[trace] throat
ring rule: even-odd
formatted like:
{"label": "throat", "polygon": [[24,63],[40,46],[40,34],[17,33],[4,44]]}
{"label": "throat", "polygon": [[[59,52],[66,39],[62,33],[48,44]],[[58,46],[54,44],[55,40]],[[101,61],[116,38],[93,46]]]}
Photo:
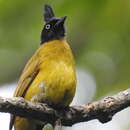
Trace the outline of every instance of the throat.
{"label": "throat", "polygon": [[64,40],[65,35],[60,36],[56,35],[52,35],[48,36],[41,35],[41,41],[40,45],[46,43],[44,42],[49,42],[55,40],[62,40],[60,41]]}

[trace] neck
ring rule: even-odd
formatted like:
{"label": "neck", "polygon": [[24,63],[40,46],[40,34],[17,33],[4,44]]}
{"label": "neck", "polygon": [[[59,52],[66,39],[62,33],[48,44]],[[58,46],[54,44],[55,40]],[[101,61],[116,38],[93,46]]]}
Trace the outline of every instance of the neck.
{"label": "neck", "polygon": [[58,38],[54,38],[50,40],[45,39],[47,40],[42,39],[40,45],[45,44],[43,43],[49,42],[54,40],[58,40],[63,41],[66,39],[64,37],[60,37]]}

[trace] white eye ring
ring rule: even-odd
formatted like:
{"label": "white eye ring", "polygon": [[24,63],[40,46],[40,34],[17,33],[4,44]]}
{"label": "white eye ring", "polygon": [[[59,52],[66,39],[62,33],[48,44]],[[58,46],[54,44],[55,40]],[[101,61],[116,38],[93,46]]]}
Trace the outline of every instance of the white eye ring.
{"label": "white eye ring", "polygon": [[50,29],[50,24],[47,24],[45,27],[47,30]]}

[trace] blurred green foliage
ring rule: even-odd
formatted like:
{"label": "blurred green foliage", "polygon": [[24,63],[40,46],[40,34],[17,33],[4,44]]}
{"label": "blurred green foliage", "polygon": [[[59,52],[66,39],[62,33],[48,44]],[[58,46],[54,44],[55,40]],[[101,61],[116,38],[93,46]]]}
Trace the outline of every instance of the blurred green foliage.
{"label": "blurred green foliage", "polygon": [[28,59],[35,51],[37,49],[40,42],[40,33],[44,24],[43,19],[43,5],[46,3],[51,4],[54,8],[55,12],[57,16],[62,16],[67,15],[68,19],[66,24],[68,33],[67,38],[74,52],[76,59],[77,66],[83,68],[92,73],[96,80],[97,84],[97,96],[103,95],[109,92],[127,88],[130,86],[130,59],[129,61],[130,52],[130,1],[126,0],[77,0],[73,1],[69,0],[37,0],[20,0],[22,1],[14,0],[0,0],[0,84],[11,82],[16,80],[20,74],[24,66]]}

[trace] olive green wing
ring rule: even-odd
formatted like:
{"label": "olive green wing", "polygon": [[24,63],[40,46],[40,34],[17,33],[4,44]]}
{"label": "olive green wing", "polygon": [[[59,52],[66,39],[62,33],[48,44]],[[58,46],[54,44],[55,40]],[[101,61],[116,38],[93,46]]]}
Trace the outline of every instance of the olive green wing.
{"label": "olive green wing", "polygon": [[[15,91],[14,96],[15,97],[24,97],[27,90],[37,75],[39,71],[39,59],[37,55],[34,55],[29,61],[25,67],[23,72],[21,76],[19,81],[18,86]],[[13,125],[15,120],[15,116],[13,115],[10,116],[10,121],[9,130],[12,130]]]}
{"label": "olive green wing", "polygon": [[18,86],[15,91],[14,96],[15,97],[24,97],[25,94],[28,88],[33,81],[37,75],[39,71],[39,66],[38,68],[39,63],[38,59],[36,59],[33,57],[32,57],[25,67],[25,68],[21,76],[19,81]]}

